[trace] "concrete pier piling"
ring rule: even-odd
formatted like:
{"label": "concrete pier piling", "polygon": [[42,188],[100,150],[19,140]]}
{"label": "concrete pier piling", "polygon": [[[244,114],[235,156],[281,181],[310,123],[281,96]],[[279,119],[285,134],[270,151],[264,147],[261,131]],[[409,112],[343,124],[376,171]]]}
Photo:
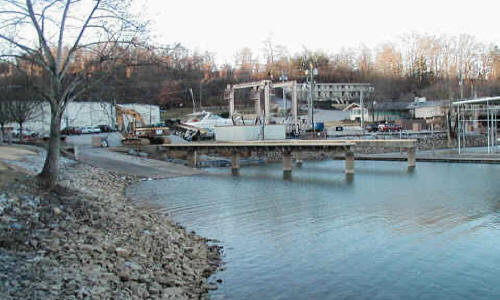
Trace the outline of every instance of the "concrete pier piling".
{"label": "concrete pier piling", "polygon": [[284,152],[283,155],[283,174],[284,178],[288,178],[291,177],[292,169],[292,156],[291,152]]}
{"label": "concrete pier piling", "polygon": [[351,151],[346,151],[345,154],[345,173],[348,175],[353,175],[354,173],[354,153]]}
{"label": "concrete pier piling", "polygon": [[232,175],[235,176],[239,175],[240,164],[239,163],[239,154],[237,151],[233,151],[231,157],[231,167]]}
{"label": "concrete pier piling", "polygon": [[416,148],[414,147],[410,148],[408,148],[408,159],[407,157],[408,163],[408,168],[415,168],[416,166]]}
{"label": "concrete pier piling", "polygon": [[79,150],[77,145],[75,143],[73,146],[74,156],[74,160],[77,161],[79,160]]}
{"label": "concrete pier piling", "polygon": [[303,163],[302,156],[302,152],[296,152],[295,155],[296,166],[300,168],[300,166],[301,168]]}
{"label": "concrete pier piling", "polygon": [[198,158],[197,156],[198,154],[196,150],[190,150],[188,154],[187,161],[188,159],[188,165],[193,168],[197,168],[198,164]]}

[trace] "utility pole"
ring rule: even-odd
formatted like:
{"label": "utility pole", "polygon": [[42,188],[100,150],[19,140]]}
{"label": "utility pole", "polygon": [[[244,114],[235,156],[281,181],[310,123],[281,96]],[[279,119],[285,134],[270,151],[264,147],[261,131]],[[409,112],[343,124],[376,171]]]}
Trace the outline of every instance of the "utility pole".
{"label": "utility pole", "polygon": [[[310,98],[310,106],[309,104],[310,110],[310,116],[312,125],[312,129],[314,133],[315,132],[314,119],[314,105],[313,94],[314,80],[314,76],[318,75],[318,71],[317,68],[313,68],[312,64],[310,64],[310,70],[306,70],[306,81],[309,80],[310,86],[309,94]],[[308,78],[309,73],[310,74],[310,78]]]}
{"label": "utility pole", "polygon": [[111,112],[111,116],[112,128],[115,129],[119,129],[117,128],[116,119],[116,99],[117,98],[113,97],[112,102],[111,109],[110,107]]}
{"label": "utility pole", "polygon": [[461,75],[459,83],[460,89],[460,99],[463,100],[463,78]]}
{"label": "utility pole", "polygon": [[193,106],[193,113],[194,113],[196,112],[195,101],[192,88],[189,89],[192,100]]}
{"label": "utility pole", "polygon": [[363,91],[361,88],[360,93],[360,100],[361,114],[360,121],[363,134],[364,134],[364,112]]}
{"label": "utility pole", "polygon": [[284,103],[285,119],[285,125],[287,121],[287,105],[285,89],[284,82],[288,80],[287,76],[283,70],[282,71],[282,75],[281,73],[280,80],[282,81],[283,85],[282,90],[283,88],[283,99]]}
{"label": "utility pole", "polygon": [[315,131],[314,118],[314,109],[313,92],[313,76],[312,67],[311,65],[311,69],[310,86],[310,95],[311,113],[311,117],[312,129],[314,133]]}
{"label": "utility pole", "polygon": [[200,111],[202,111],[202,81],[200,81],[199,97],[199,101]]}

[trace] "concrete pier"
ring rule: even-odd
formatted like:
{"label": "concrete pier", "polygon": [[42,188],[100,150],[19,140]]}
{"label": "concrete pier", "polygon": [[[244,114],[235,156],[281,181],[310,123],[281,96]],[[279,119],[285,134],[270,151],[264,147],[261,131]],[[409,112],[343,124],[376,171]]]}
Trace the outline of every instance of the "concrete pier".
{"label": "concrete pier", "polygon": [[77,161],[79,160],[79,150],[77,145],[75,143],[73,146],[74,156],[74,160]]}
{"label": "concrete pier", "polygon": [[198,161],[198,155],[197,150],[190,149],[188,152],[188,158],[187,156],[188,165],[193,168],[197,168],[198,164],[197,159]]}
{"label": "concrete pier", "polygon": [[283,174],[290,175],[292,171],[292,153],[296,154],[295,155],[297,167],[302,164],[302,151],[315,152],[345,152],[345,173],[352,176],[354,173],[354,162],[355,158],[353,153],[351,147],[356,146],[404,148],[408,150],[408,166],[414,168],[416,164],[416,140],[405,140],[281,140],[237,142],[226,142],[206,143],[202,142],[181,144],[165,144],[154,148],[160,151],[187,151],[190,166],[196,167],[199,153],[227,152],[231,152],[231,168],[234,175],[238,174],[240,169],[239,158],[242,153],[255,152],[280,152],[283,156]]}
{"label": "concrete pier", "polygon": [[346,151],[345,154],[345,173],[348,175],[353,175],[354,173],[354,153],[351,151]]}
{"label": "concrete pier", "polygon": [[302,152],[296,152],[295,155],[295,160],[296,166],[300,168],[300,166],[301,168],[303,163],[302,156]]}
{"label": "concrete pier", "polygon": [[414,147],[410,148],[409,147],[407,151],[408,153],[408,159],[407,157],[408,164],[408,168],[415,168],[416,166],[416,148]]}
{"label": "concrete pier", "polygon": [[231,167],[232,175],[235,176],[239,175],[240,164],[239,163],[239,152],[235,151],[232,152],[231,161]]}
{"label": "concrete pier", "polygon": [[284,178],[287,178],[291,176],[292,170],[292,153],[288,151],[283,153],[283,174]]}

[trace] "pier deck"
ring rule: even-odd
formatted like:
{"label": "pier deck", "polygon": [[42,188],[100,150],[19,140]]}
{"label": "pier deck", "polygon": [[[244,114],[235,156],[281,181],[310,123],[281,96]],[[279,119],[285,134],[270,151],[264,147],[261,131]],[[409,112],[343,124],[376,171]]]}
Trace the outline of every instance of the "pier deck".
{"label": "pier deck", "polygon": [[416,140],[412,139],[392,139],[390,140],[274,140],[258,141],[236,142],[198,142],[182,144],[166,144],[157,146],[159,151],[185,151],[189,153],[190,163],[192,167],[197,167],[197,158],[199,154],[211,151],[220,151],[231,152],[232,172],[236,175],[239,171],[239,157],[242,152],[255,151],[277,151],[283,153],[283,171],[285,175],[291,174],[292,168],[292,153],[295,153],[297,164],[302,164],[301,152],[305,151],[310,152],[344,152],[346,163],[345,174],[354,174],[354,155],[350,147],[359,146],[404,148],[407,152],[408,167],[412,168],[416,166],[415,154]]}

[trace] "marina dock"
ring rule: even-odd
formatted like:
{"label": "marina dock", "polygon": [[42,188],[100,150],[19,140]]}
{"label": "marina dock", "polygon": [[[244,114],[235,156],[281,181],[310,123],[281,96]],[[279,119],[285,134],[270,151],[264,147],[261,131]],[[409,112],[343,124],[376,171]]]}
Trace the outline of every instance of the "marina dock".
{"label": "marina dock", "polygon": [[241,153],[246,153],[254,151],[281,152],[283,157],[283,171],[284,175],[290,175],[292,171],[292,154],[295,154],[296,164],[302,164],[301,152],[323,152],[344,153],[345,162],[345,174],[354,174],[354,162],[355,158],[351,148],[356,146],[394,148],[404,149],[407,154],[408,167],[413,169],[416,165],[416,140],[412,139],[394,139],[390,140],[277,140],[238,142],[213,142],[207,143],[201,142],[181,144],[166,144],[157,146],[157,151],[186,151],[188,154],[188,159],[192,167],[197,167],[198,155],[216,152],[231,153],[231,168],[234,175],[238,175],[240,167],[239,160]]}

